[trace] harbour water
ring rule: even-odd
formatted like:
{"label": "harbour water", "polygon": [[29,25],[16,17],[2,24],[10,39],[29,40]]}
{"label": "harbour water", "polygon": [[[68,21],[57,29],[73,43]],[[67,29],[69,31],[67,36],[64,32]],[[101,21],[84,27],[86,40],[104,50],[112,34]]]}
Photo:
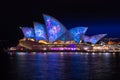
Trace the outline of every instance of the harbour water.
{"label": "harbour water", "polygon": [[30,53],[24,52],[17,52],[15,53],[11,53],[1,54],[0,57],[0,66],[2,67],[0,70],[3,76],[0,80],[120,80],[120,54],[118,53],[91,53],[73,52],[28,52]]}

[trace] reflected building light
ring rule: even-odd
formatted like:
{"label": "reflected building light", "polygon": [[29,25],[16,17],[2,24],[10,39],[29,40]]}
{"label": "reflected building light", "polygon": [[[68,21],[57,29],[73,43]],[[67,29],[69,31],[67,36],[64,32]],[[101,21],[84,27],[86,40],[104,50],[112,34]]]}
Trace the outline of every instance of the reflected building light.
{"label": "reflected building light", "polygon": [[105,53],[108,54],[110,53]]}
{"label": "reflected building light", "polygon": [[42,53],[45,55],[46,55],[46,52]]}
{"label": "reflected building light", "polygon": [[72,52],[69,52],[69,54],[72,54]]}
{"label": "reflected building light", "polygon": [[93,55],[95,55],[94,51],[92,54]]}
{"label": "reflected building light", "polygon": [[81,51],[80,54],[83,54]]}
{"label": "reflected building light", "polygon": [[63,52],[60,52],[61,56],[63,56]]}
{"label": "reflected building light", "polygon": [[115,55],[115,53],[112,54]]}
{"label": "reflected building light", "polygon": [[31,52],[32,54],[36,54],[36,52]]}
{"label": "reflected building light", "polygon": [[11,56],[16,53],[13,52],[8,52],[8,54],[10,54]]}
{"label": "reflected building light", "polygon": [[111,54],[109,53],[105,53],[104,52],[105,56],[109,56]]}
{"label": "reflected building light", "polygon": [[86,53],[87,56],[89,53]]}
{"label": "reflected building light", "polygon": [[15,54],[22,55],[26,55],[28,53],[22,52],[18,52]]}
{"label": "reflected building light", "polygon": [[78,52],[75,52],[75,54],[78,54]]}
{"label": "reflected building light", "polygon": [[38,54],[42,54],[42,52],[35,52]]}
{"label": "reflected building light", "polygon": [[102,53],[99,53],[100,56]]}
{"label": "reflected building light", "polygon": [[113,54],[113,57],[115,57],[115,53],[111,53]]}

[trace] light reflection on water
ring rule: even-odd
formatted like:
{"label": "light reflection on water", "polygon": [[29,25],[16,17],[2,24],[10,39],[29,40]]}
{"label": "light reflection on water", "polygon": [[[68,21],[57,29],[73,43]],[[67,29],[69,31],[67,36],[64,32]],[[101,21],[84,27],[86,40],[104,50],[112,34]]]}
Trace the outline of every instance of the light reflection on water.
{"label": "light reflection on water", "polygon": [[16,53],[11,55],[11,52],[10,54],[12,58],[9,58],[9,66],[6,67],[10,68],[8,70],[8,74],[7,78],[13,80],[89,80],[97,80],[111,80],[119,78],[120,72],[120,57],[119,53],[91,53],[73,52],[35,52],[26,53],[24,52],[18,52]]}

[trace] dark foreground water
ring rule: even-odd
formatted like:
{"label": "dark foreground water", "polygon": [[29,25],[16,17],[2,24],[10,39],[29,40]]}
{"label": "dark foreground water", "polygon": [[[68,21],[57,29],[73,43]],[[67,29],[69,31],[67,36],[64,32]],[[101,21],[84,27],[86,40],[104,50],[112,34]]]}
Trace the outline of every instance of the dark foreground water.
{"label": "dark foreground water", "polygon": [[8,54],[0,55],[0,67],[1,65],[0,71],[2,74],[0,78],[0,80],[120,80],[120,54],[118,53],[92,53],[68,52],[50,52],[44,53],[38,52],[40,53],[35,52],[27,53],[21,52],[17,52],[14,54],[10,53]]}

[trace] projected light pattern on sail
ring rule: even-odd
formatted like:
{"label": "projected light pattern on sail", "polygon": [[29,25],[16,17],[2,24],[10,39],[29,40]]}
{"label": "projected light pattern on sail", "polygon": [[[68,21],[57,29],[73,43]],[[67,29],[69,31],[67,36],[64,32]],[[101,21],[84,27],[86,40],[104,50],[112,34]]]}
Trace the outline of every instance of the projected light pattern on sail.
{"label": "projected light pattern on sail", "polygon": [[87,27],[77,27],[70,29],[70,33],[71,32],[74,39],[78,44],[82,38],[82,37],[85,33],[87,31]]}
{"label": "projected light pattern on sail", "polygon": [[90,36],[92,37],[86,36],[84,34],[83,38],[84,42],[89,42],[93,44],[95,44],[101,39],[107,35],[108,34],[97,34],[99,35]]}
{"label": "projected light pattern on sail", "polygon": [[29,38],[35,38],[34,31],[34,29],[33,28],[25,27],[19,27],[21,28],[24,35],[24,37]]}
{"label": "projected light pattern on sail", "polygon": [[35,35],[36,41],[43,40],[47,40],[47,34],[45,30],[45,26],[44,25],[40,23],[34,22]]}
{"label": "projected light pattern on sail", "polygon": [[72,35],[69,31],[67,31],[57,40],[68,41],[74,40],[73,36]]}
{"label": "projected light pattern on sail", "polygon": [[52,17],[48,15],[43,15],[45,22],[48,35],[49,41],[50,42],[54,42],[55,41],[66,32],[66,29],[59,21]]}

